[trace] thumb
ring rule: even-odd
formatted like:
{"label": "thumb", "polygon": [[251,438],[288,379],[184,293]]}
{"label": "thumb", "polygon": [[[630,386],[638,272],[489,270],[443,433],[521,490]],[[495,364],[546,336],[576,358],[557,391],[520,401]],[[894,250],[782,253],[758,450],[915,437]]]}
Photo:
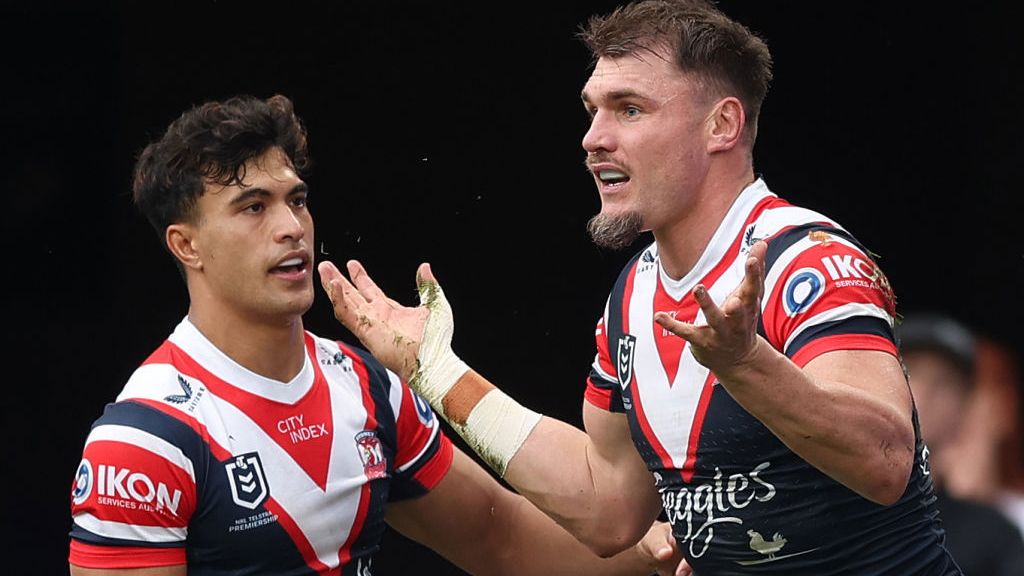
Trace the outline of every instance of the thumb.
{"label": "thumb", "polygon": [[416,277],[417,287],[420,299],[420,304],[432,310],[440,303],[444,301],[444,295],[436,278],[433,274],[429,263],[421,263],[417,270]]}
{"label": "thumb", "polygon": [[662,542],[656,543],[653,553],[654,557],[659,561],[663,561],[671,559],[675,552],[675,543],[674,538],[670,530],[666,530],[663,534],[664,537]]}

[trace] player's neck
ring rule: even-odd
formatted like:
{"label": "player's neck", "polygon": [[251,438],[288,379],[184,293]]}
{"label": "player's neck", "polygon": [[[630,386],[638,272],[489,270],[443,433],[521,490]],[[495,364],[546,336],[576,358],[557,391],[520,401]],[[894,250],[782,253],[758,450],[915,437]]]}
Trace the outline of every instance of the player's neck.
{"label": "player's neck", "polygon": [[717,177],[712,174],[705,180],[706,184],[695,194],[690,203],[690,209],[669,225],[653,231],[657,243],[661,266],[670,277],[680,279],[690,272],[697,263],[738,196],[754,179],[752,169],[748,172],[742,172],[730,177]]}
{"label": "player's neck", "polygon": [[205,313],[204,308],[193,305],[189,311],[189,319],[204,336],[223,353],[243,367],[264,377],[282,382],[290,382],[301,370],[305,361],[304,330],[301,315],[279,320],[254,319],[230,313],[222,308],[214,314]]}

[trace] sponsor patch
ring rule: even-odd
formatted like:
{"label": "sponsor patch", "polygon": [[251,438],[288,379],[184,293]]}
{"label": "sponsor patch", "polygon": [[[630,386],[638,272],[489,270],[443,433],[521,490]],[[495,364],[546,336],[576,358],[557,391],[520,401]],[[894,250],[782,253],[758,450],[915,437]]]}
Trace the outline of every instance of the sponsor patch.
{"label": "sponsor patch", "polygon": [[82,459],[77,470],[75,480],[72,489],[72,496],[74,505],[79,505],[86,501],[90,495],[92,491],[94,483],[94,476],[92,466],[88,459]]}
{"label": "sponsor patch", "polygon": [[783,288],[782,299],[786,314],[791,317],[807,310],[824,292],[825,280],[823,275],[815,268],[806,267],[796,270],[787,280]]}

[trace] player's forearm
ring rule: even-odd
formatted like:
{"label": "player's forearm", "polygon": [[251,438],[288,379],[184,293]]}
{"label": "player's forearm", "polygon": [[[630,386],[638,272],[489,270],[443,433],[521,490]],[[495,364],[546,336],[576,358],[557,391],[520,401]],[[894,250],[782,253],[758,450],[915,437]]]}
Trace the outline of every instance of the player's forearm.
{"label": "player's forearm", "polygon": [[[764,341],[760,340],[754,360],[730,370],[720,370],[715,374],[737,402],[761,421],[792,450],[820,470],[868,499],[881,503],[892,503],[905,491],[913,459],[914,437],[909,415],[897,409],[892,399],[874,392],[877,386],[865,388],[844,383],[831,378],[816,377],[796,365]],[[870,372],[863,377],[873,378],[877,375]]]}
{"label": "player's forearm", "polygon": [[499,531],[495,534],[500,551],[493,556],[493,571],[488,569],[487,574],[506,575],[553,575],[576,576],[582,574],[598,576],[645,575],[653,571],[652,559],[643,556],[634,545],[613,556],[604,558],[598,556],[551,519],[523,499],[518,497],[518,502],[513,501]]}
{"label": "player's forearm", "polygon": [[[639,493],[632,478],[626,478],[612,466],[602,465],[587,434],[578,428],[551,418],[541,417],[526,434],[522,434],[522,424],[529,417],[514,414],[523,408],[506,397],[503,414],[481,414],[479,404],[485,396],[502,393],[475,371],[469,370],[452,388],[443,400],[443,412],[453,427],[504,480],[574,536],[601,555],[609,555],[631,546],[649,528],[651,516],[629,501],[627,495]],[[522,442],[509,442],[520,435]],[[651,482],[648,475],[639,482]]]}
{"label": "player's forearm", "polygon": [[586,434],[577,428],[551,418],[543,418],[509,464],[504,479],[523,495],[596,553],[605,556],[619,552],[634,544],[646,531],[657,512],[657,499],[645,500],[636,497],[653,483],[648,473],[640,477],[631,477],[603,462]]}

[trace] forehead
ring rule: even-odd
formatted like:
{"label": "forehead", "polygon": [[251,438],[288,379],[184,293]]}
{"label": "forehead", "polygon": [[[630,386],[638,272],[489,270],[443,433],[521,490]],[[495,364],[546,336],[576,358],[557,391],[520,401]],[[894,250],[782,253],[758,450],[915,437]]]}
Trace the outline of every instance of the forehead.
{"label": "forehead", "polygon": [[243,177],[240,184],[234,183],[226,186],[222,184],[209,181],[205,183],[203,196],[230,196],[254,188],[270,191],[282,190],[289,191],[296,185],[302,182],[285,153],[279,148],[274,147],[268,150],[261,155],[248,159],[244,165]]}
{"label": "forehead", "polygon": [[583,89],[582,96],[585,101],[597,101],[619,93],[634,93],[640,96],[657,99],[678,93],[688,87],[690,83],[688,78],[663,51],[643,51],[638,53],[615,57],[601,57],[596,63],[593,71]]}

